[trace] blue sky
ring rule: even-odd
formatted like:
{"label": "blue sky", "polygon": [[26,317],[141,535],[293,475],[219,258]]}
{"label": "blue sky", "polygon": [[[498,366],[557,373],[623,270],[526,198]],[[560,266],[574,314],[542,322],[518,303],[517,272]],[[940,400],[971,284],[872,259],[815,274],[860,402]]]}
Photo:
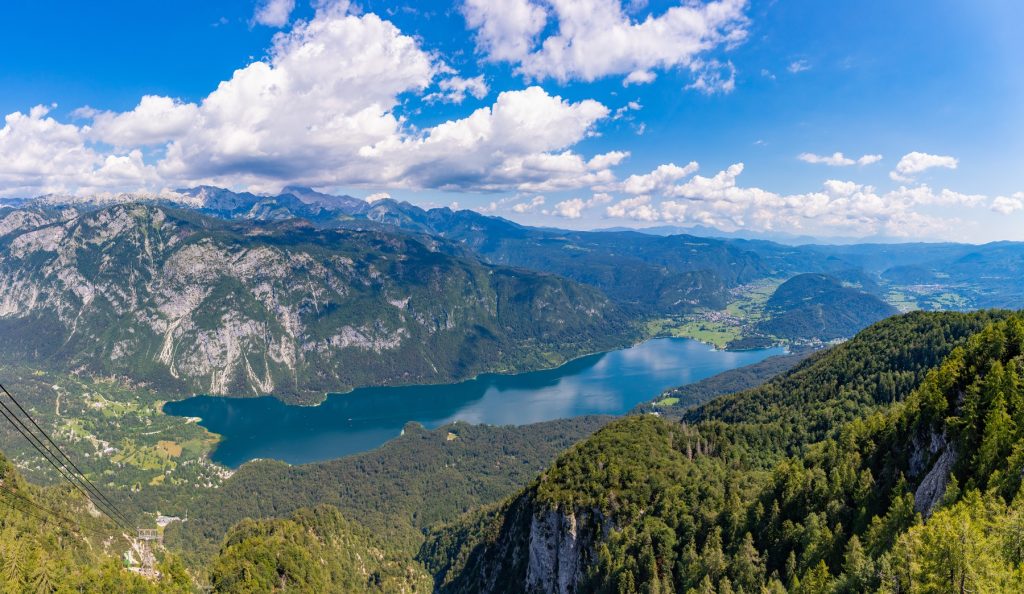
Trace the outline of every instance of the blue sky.
{"label": "blue sky", "polygon": [[582,0],[465,0],[430,2],[261,0],[225,2],[50,4],[16,2],[8,7],[0,47],[0,111],[8,116],[0,134],[0,196],[135,191],[159,193],[200,182],[271,193],[292,182],[364,197],[388,195],[426,206],[456,204],[528,223],[578,228],[672,224],[824,235],[968,240],[1024,239],[1024,111],[1023,38],[1013,29],[1024,18],[1024,5],[1008,0],[901,2]]}

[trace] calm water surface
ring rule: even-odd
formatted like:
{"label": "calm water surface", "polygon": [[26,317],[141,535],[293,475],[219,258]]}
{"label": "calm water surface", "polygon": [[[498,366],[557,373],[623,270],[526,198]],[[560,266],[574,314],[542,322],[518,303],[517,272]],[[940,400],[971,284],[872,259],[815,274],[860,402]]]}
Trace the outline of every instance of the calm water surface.
{"label": "calm water surface", "polygon": [[736,352],[717,351],[702,343],[686,339],[667,338],[651,340],[631,348],[584,357],[554,369],[510,375],[486,374],[472,380],[453,384],[361,388],[345,394],[333,394],[317,407],[292,406],[272,398],[231,398],[200,396],[166,404],[163,411],[174,416],[201,417],[200,425],[223,437],[211,459],[233,468],[255,458],[273,458],[296,464],[324,460],[373,449],[399,435],[406,422],[415,421],[432,428],[457,420],[475,423],[520,425],[559,418],[596,414],[621,414],[654,397],[666,388],[694,382],[784,352],[781,348]]}

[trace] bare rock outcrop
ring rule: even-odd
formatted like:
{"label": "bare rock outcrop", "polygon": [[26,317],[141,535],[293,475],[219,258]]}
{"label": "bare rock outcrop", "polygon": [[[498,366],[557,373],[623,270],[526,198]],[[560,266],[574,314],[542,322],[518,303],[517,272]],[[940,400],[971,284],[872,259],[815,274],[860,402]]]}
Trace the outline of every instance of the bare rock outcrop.
{"label": "bare rock outcrop", "polygon": [[578,591],[594,558],[595,523],[600,521],[600,512],[592,510],[566,514],[558,510],[545,510],[534,515],[531,521],[529,539],[529,556],[526,579],[526,591],[547,594],[574,594]]}
{"label": "bare rock outcrop", "polygon": [[928,518],[944,495],[948,484],[950,473],[958,458],[954,444],[949,443],[944,435],[933,434],[929,449],[933,459],[935,453],[941,452],[918,486],[915,492],[915,510]]}

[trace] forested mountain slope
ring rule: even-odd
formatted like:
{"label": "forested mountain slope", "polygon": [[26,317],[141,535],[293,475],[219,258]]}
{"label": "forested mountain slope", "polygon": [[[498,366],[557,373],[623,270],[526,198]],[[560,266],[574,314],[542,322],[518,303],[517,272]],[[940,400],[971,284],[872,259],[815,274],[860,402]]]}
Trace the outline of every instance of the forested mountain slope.
{"label": "forested mountain slope", "polygon": [[295,466],[268,460],[251,462],[241,467],[221,488],[166,501],[166,508],[191,510],[189,523],[171,525],[166,536],[169,548],[188,553],[196,566],[206,563],[231,525],[246,518],[282,518],[303,507],[331,504],[393,544],[411,552],[422,542],[422,530],[433,524],[454,519],[466,511],[503,500],[518,491],[568,447],[612,421],[613,417],[595,416],[557,420],[525,426],[498,427],[456,423],[430,430],[410,423],[401,436],[372,451],[335,460]]}
{"label": "forested mountain slope", "polygon": [[466,378],[481,372],[553,366],[575,356],[620,346],[636,337],[634,328],[615,305],[597,290],[551,275],[488,265],[441,251],[434,240],[378,231],[322,230],[300,220],[267,223],[230,221],[166,207],[131,203],[81,211],[41,209],[7,212],[0,219],[0,326],[6,337],[0,352],[14,360],[126,377],[175,394],[204,393],[234,395],[273,394],[286,400],[316,402],[326,393],[360,385],[408,383]]}
{"label": "forested mountain slope", "polygon": [[203,570],[192,575],[176,555],[156,546],[158,577],[148,579],[123,566],[122,553],[129,550],[137,567],[139,551],[131,549],[131,539],[136,535],[120,530],[68,486],[41,488],[27,484],[0,454],[0,592],[20,593],[84,592],[88,593],[183,594],[200,591],[247,593],[280,591],[295,592],[377,592],[382,593],[429,592],[433,586],[429,575],[404,547],[388,543],[360,524],[346,520],[336,508],[325,506],[297,510],[287,518],[258,521],[247,519],[233,526],[221,543],[220,551]]}
{"label": "forested mountain slope", "polygon": [[431,580],[421,565],[400,549],[391,547],[364,527],[345,519],[335,507],[319,506],[311,509],[301,509],[285,519],[255,521],[248,519],[233,527],[224,540],[219,554],[210,567],[210,581],[213,591],[220,593],[290,592],[347,594],[357,592],[380,593],[426,593],[431,591]]}
{"label": "forested mountain slope", "polygon": [[34,592],[88,592],[185,593],[191,591],[191,582],[181,562],[172,555],[164,556],[158,567],[163,577],[156,582],[151,582],[122,568],[120,556],[128,547],[128,537],[98,513],[89,503],[69,486],[42,488],[30,485],[21,478],[7,458],[0,454],[0,591],[13,593]]}
{"label": "forested mountain slope", "polygon": [[815,339],[826,341],[849,337],[873,323],[897,313],[896,309],[876,296],[855,288],[844,286],[838,279],[824,274],[808,273],[794,276],[779,286],[768,300],[764,310],[768,318],[756,325],[756,331],[763,335],[790,340]]}
{"label": "forested mountain slope", "polygon": [[1024,396],[1021,366],[1024,320],[1004,314],[917,314],[885,321],[842,346],[816,356],[769,385],[707,406],[688,423],[672,423],[648,414],[616,421],[569,451],[516,498],[434,532],[420,553],[442,592],[758,592],[763,590],[801,592],[921,592],[972,591],[1013,592],[1022,586],[1024,551],[1019,537],[1024,515],[1018,495],[1024,462]]}

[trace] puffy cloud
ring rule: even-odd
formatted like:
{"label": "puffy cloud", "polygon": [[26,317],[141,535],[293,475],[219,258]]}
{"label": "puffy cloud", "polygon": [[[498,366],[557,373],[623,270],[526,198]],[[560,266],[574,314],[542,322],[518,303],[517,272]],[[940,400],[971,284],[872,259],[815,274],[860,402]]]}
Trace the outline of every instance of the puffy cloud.
{"label": "puffy cloud", "polygon": [[591,169],[598,170],[609,168],[617,165],[630,156],[629,151],[611,151],[607,153],[596,155],[587,162],[587,167]]}
{"label": "puffy cloud", "polygon": [[28,114],[16,112],[7,115],[0,131],[0,190],[5,194],[35,195],[44,193],[93,192],[127,188],[140,189],[158,182],[159,178],[154,168],[145,164],[141,151],[134,150],[124,153],[101,154],[86,145],[86,130],[74,125],[60,123],[48,115],[51,108],[39,105],[31,109]]}
{"label": "puffy cloud", "polygon": [[624,84],[648,83],[655,79],[655,70],[691,66],[697,57],[717,47],[736,44],[746,37],[746,0],[721,0],[705,3],[688,3],[670,8],[660,15],[650,15],[641,21],[634,20],[623,7],[620,0],[547,0],[553,17],[557,20],[557,29],[536,44],[547,19],[546,11],[540,4],[526,0],[491,2],[487,0],[468,0],[464,6],[468,26],[477,31],[477,47],[490,60],[516,63],[518,72],[532,79],[554,78],[560,81],[579,80],[590,81],[612,75],[625,75]]}
{"label": "puffy cloud", "polygon": [[77,126],[60,123],[47,115],[50,108],[41,105],[31,108],[28,114],[16,112],[6,115],[3,126],[0,130],[0,186],[7,193],[35,193],[64,191],[77,185],[76,180],[87,178],[100,163],[101,157],[93,151],[85,147],[81,131]]}
{"label": "puffy cloud", "polygon": [[424,100],[429,102],[434,101],[439,101],[451,103],[463,103],[467,94],[482,100],[489,92],[489,88],[482,75],[470,78],[455,76],[442,80],[438,84],[439,91],[425,96]]}
{"label": "puffy cloud", "polygon": [[295,5],[295,0],[262,0],[258,5],[253,16],[253,22],[267,26],[280,28],[287,24],[291,13]]}
{"label": "puffy cloud", "polygon": [[983,195],[971,194],[966,194],[946,189],[936,192],[927,186],[922,185],[910,188],[902,187],[890,193],[890,195],[899,196],[915,204],[924,205],[957,206],[966,206],[970,207],[977,206],[987,201],[987,197]]}
{"label": "puffy cloud", "polygon": [[[580,187],[614,179],[608,168],[618,159],[616,152],[590,163],[567,149],[591,133],[596,123],[610,115],[607,107],[593,100],[569,102],[536,87],[500,93],[492,106],[479,108],[465,118],[449,121],[412,134],[393,113],[401,94],[425,89],[438,71],[445,71],[412,39],[375,15],[354,16],[340,7],[321,8],[315,19],[275,38],[268,62],[258,62],[238,71],[200,104],[198,123],[170,146],[160,168],[164,176],[199,181],[210,179],[285,179],[313,185],[363,184],[448,189],[545,191],[551,189]],[[448,78],[439,83],[440,92],[455,101],[462,92],[482,96],[487,90],[483,79]]]}
{"label": "puffy cloud", "polygon": [[[206,183],[270,191],[285,182],[316,186],[354,186],[540,192],[615,183],[611,169],[629,155],[623,150],[585,157],[571,148],[594,133],[599,122],[611,116],[608,108],[594,100],[568,101],[536,87],[500,93],[493,104],[431,127],[419,130],[397,113],[409,93],[421,93],[436,83],[438,100],[460,101],[466,94],[482,97],[489,91],[483,77],[462,78],[389,22],[373,14],[353,15],[344,1],[319,4],[315,17],[275,36],[266,58],[237,70],[199,103],[188,103],[161,96],[144,96],[133,110],[119,113],[82,108],[75,114],[92,120],[84,127],[56,122],[41,107],[32,114],[11,113],[6,129],[5,192],[21,187],[68,189],[93,187],[104,173],[127,184],[128,165],[136,164],[136,178],[152,188]],[[133,159],[132,149],[154,147],[152,165]],[[118,158],[104,169],[108,155]]]}
{"label": "puffy cloud", "polygon": [[609,115],[609,109],[592,99],[573,103],[549,94],[538,86],[499,94],[493,106],[479,108],[466,118],[443,123],[412,137],[395,137],[360,150],[360,156],[380,165],[374,170],[389,179],[411,186],[450,189],[546,191],[612,182],[615,178],[607,168],[624,157],[625,153],[611,153],[600,156],[588,163],[578,154],[565,150],[590,134],[595,124]]}
{"label": "puffy cloud", "polygon": [[623,200],[606,208],[606,216],[613,217],[628,218],[639,221],[644,221],[653,222],[661,219],[661,215],[657,209],[652,205],[650,196],[644,195],[640,195],[635,197]]}
{"label": "puffy cloud", "polygon": [[559,202],[555,206],[552,210],[552,214],[565,218],[576,219],[581,217],[584,210],[588,208],[603,204],[607,204],[614,199],[611,195],[604,193],[596,193],[589,199],[585,201],[580,198],[574,198]]}
{"label": "puffy cloud", "polygon": [[582,216],[582,212],[586,204],[581,198],[574,198],[557,203],[553,209],[552,214],[565,218],[573,219],[577,219]]}
{"label": "puffy cloud", "polygon": [[696,172],[700,166],[695,162],[691,162],[681,168],[673,163],[664,164],[659,166],[648,174],[635,174],[628,177],[621,185],[622,190],[630,194],[646,194],[664,189],[676,181]]}
{"label": "puffy cloud", "polygon": [[144,163],[142,152],[136,148],[125,155],[109,155],[104,158],[101,165],[91,176],[91,187],[120,187],[145,188],[159,181],[159,177],[154,167]]}
{"label": "puffy cloud", "polygon": [[528,0],[466,0],[463,4],[463,13],[469,28],[476,30],[475,39],[477,48],[491,61],[518,61],[528,54],[534,45],[537,37],[546,24],[547,14],[545,9]]}
{"label": "puffy cloud", "polygon": [[832,180],[826,180],[823,185],[828,192],[837,196],[850,196],[857,192],[862,190],[864,186],[855,182],[850,181]]}
{"label": "puffy cloud", "polygon": [[142,97],[138,105],[131,111],[120,113],[108,112],[94,112],[90,114],[93,121],[87,133],[90,138],[116,146],[144,146],[164,143],[182,137],[196,121],[200,109],[194,104],[181,102],[168,97],[147,95]]}
{"label": "puffy cloud", "polygon": [[653,82],[657,79],[657,75],[653,72],[649,70],[634,70],[627,75],[623,80],[623,86],[627,87],[631,85],[644,84],[648,84]]}
{"label": "puffy cloud", "polygon": [[805,162],[815,164],[822,164],[833,166],[870,165],[879,161],[884,157],[877,154],[866,154],[856,159],[847,157],[841,152],[836,152],[831,155],[819,155],[812,153],[805,152],[798,155],[798,159]]}
{"label": "puffy cloud", "polygon": [[956,169],[958,165],[958,160],[951,156],[936,155],[914,151],[903,156],[898,163],[894,171],[890,172],[890,176],[893,180],[905,182],[910,181],[918,174],[928,169],[938,167],[952,169]]}
{"label": "puffy cloud", "polygon": [[401,133],[400,123],[391,110],[397,105],[399,94],[426,89],[436,70],[430,56],[411,38],[373,14],[357,16],[346,13],[347,2],[321,8],[313,20],[298,23],[289,33],[276,35],[267,61],[256,62],[238,70],[200,103],[197,124],[168,147],[166,160],[159,167],[166,177],[195,180],[214,179],[224,176],[251,180],[263,177],[316,181],[326,169],[341,178],[359,178],[358,166],[352,158],[361,148]]}
{"label": "puffy cloud", "polygon": [[367,203],[372,203],[377,201],[391,198],[390,194],[386,192],[378,192],[367,195],[364,199]]}
{"label": "puffy cloud", "polygon": [[1024,192],[1018,192],[1011,197],[1003,196],[998,196],[994,198],[991,205],[991,209],[996,212],[1005,215],[1009,215],[1013,213],[1024,209]]}
{"label": "puffy cloud", "polygon": [[723,62],[712,60],[706,62],[699,60],[690,65],[695,77],[694,82],[685,88],[695,90],[707,95],[712,95],[718,93],[727,94],[735,90],[735,78],[736,70],[731,61]]}
{"label": "puffy cloud", "polygon": [[[985,196],[960,193],[948,189],[934,190],[924,185],[881,193],[872,187],[849,181],[827,180],[820,191],[786,195],[755,187],[744,187],[737,182],[744,169],[743,163],[738,163],[709,177],[695,175],[684,183],[670,186],[659,192],[670,199],[655,202],[646,194],[622,201],[606,209],[607,216],[646,222],[656,221],[714,226],[726,230],[742,228],[768,231],[782,229],[792,232],[822,230],[860,235],[883,234],[894,236],[912,236],[950,230],[955,222],[926,214],[919,209],[937,206],[975,207],[988,201]],[[1006,201],[999,201],[1000,206],[1010,206]]]}
{"label": "puffy cloud", "polygon": [[520,214],[531,212],[544,205],[546,201],[545,197],[541,195],[537,195],[528,201],[515,204],[512,208],[513,211]]}

